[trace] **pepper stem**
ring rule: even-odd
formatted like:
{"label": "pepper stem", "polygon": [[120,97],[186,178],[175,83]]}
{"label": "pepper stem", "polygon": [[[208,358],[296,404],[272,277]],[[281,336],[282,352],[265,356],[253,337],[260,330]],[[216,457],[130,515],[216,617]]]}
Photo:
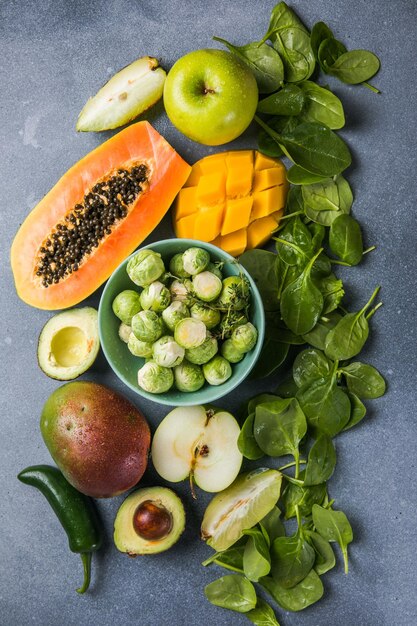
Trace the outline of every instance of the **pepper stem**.
{"label": "pepper stem", "polygon": [[91,566],[92,552],[86,552],[80,554],[83,565],[84,574],[84,578],[82,586],[75,590],[81,594],[85,593],[88,589],[90,584]]}

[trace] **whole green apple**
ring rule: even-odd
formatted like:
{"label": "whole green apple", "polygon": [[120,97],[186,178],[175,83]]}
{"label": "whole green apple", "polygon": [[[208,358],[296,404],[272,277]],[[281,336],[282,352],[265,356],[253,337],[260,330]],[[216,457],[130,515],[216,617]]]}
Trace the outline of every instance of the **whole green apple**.
{"label": "whole green apple", "polygon": [[164,103],[167,114],[171,121],[183,134],[197,142],[208,145],[220,145],[231,141],[243,133],[254,117],[258,101],[258,90],[256,81],[250,69],[237,57],[225,51],[210,49],[203,49],[189,53],[178,60],[169,72],[164,88]]}

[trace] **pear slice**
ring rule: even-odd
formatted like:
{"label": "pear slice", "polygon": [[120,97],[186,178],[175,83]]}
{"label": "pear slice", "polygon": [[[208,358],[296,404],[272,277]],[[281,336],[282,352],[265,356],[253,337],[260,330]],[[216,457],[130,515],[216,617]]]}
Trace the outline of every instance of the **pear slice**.
{"label": "pear slice", "polygon": [[151,453],[154,466],[160,476],[170,482],[179,482],[189,477],[192,486],[193,481],[203,490],[209,492],[221,491],[231,484],[239,473],[243,457],[238,448],[237,444],[240,428],[235,418],[229,413],[219,409],[199,406],[179,407],[170,412],[159,425],[154,435]]}
{"label": "pear slice", "polygon": [[133,120],[157,102],[162,96],[166,75],[165,70],[159,65],[159,61],[153,57],[145,56],[135,61],[118,72],[99,90],[95,96],[89,99],[79,115],[76,127],[77,131],[100,131],[117,128]]}

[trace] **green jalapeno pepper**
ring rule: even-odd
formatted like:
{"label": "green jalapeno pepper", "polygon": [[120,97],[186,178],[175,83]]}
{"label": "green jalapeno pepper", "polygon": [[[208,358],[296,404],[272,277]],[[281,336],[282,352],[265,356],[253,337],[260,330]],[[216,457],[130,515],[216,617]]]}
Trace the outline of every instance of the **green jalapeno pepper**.
{"label": "green jalapeno pepper", "polygon": [[70,550],[75,553],[79,553],[83,564],[84,574],[84,580],[82,586],[76,590],[82,595],[88,588],[90,583],[91,563],[92,553],[101,547],[103,538],[102,527],[93,502],[89,497],[77,491],[65,478],[57,468],[46,465],[30,466],[18,473],[18,478],[21,482],[35,487],[45,496],[61,523],[68,537]]}

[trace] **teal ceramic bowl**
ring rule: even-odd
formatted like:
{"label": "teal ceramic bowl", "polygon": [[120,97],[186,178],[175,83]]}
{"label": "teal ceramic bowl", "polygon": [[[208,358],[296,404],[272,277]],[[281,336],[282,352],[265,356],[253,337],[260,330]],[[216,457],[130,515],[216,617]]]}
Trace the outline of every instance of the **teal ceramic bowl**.
{"label": "teal ceramic bowl", "polygon": [[126,267],[130,257],[125,260],[113,273],[105,286],[100,302],[98,316],[101,346],[108,362],[115,373],[125,384],[142,397],[164,405],[179,406],[196,405],[212,403],[232,391],[246,378],[258,359],[264,339],[265,327],[264,311],[261,298],[255,283],[243,267],[237,264],[234,258],[215,246],[195,240],[183,239],[167,239],[141,247],[151,249],[161,254],[166,266],[174,254],[181,252],[194,245],[206,249],[210,254],[212,261],[224,261],[223,276],[238,275],[241,270],[248,278],[251,288],[250,320],[258,330],[258,340],[253,350],[246,354],[243,360],[236,364],[232,364],[233,374],[225,383],[214,387],[206,383],[201,389],[195,392],[180,392],[174,388],[162,394],[152,394],[140,388],[137,381],[137,373],[144,363],[144,359],[132,355],[125,344],[119,339],[118,332],[120,321],[112,312],[112,301],[124,289],[139,289],[132,282],[127,274]]}

